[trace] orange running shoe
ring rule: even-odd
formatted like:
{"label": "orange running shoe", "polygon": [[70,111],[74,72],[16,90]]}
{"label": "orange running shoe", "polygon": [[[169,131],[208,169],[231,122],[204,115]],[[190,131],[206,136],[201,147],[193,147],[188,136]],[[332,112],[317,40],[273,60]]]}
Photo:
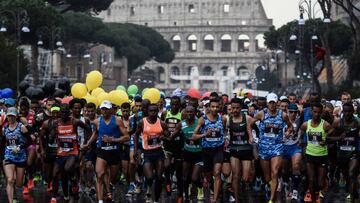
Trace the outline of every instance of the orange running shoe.
{"label": "orange running shoe", "polygon": [[34,180],[33,179],[29,179],[28,182],[28,187],[31,191],[34,187]]}
{"label": "orange running shoe", "polygon": [[312,202],[312,197],[310,192],[309,189],[306,193],[304,198],[304,202]]}
{"label": "orange running shoe", "polygon": [[53,197],[53,199],[52,197],[50,203],[56,203],[57,201],[57,199]]}
{"label": "orange running shoe", "polygon": [[24,186],[23,191],[23,195],[25,195],[29,194],[29,190],[28,186]]}

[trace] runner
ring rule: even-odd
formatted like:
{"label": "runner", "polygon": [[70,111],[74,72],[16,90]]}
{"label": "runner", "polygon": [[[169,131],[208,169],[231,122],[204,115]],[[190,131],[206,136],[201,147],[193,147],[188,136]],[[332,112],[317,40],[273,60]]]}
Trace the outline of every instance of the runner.
{"label": "runner", "polygon": [[359,131],[360,121],[354,115],[354,106],[350,103],[344,103],[343,106],[343,118],[338,118],[334,121],[333,126],[335,130],[335,137],[329,137],[329,139],[339,142],[337,151],[337,155],[338,159],[337,162],[342,174],[345,176],[347,186],[346,190],[348,193],[346,199],[351,202],[357,197],[356,186],[356,180],[358,175],[359,159],[359,151],[358,147],[359,139]]}
{"label": "runner", "polygon": [[54,122],[55,124],[57,144],[57,155],[53,172],[53,189],[52,194],[51,203],[55,203],[57,201],[58,185],[59,178],[61,178],[62,187],[64,195],[64,201],[70,201],[68,182],[71,181],[72,190],[72,194],[76,197],[77,193],[75,192],[78,187],[78,183],[80,170],[79,167],[79,140],[77,132],[77,128],[80,127],[85,128],[87,132],[91,131],[88,125],[77,119],[71,117],[70,109],[68,104],[60,104],[60,119],[58,119]]}
{"label": "runner", "polygon": [[237,98],[233,98],[231,101],[231,114],[228,121],[228,128],[230,136],[230,142],[229,147],[231,156],[232,180],[232,188],[234,192],[235,198],[236,203],[240,202],[240,181],[243,180],[247,189],[251,188],[250,187],[250,176],[251,162],[254,158],[253,155],[253,151],[251,143],[253,143],[253,140],[250,124],[251,117],[246,115],[241,112],[242,107],[242,103],[241,99]]}
{"label": "runner", "polygon": [[[153,182],[155,179],[155,188],[154,199],[155,203],[157,203],[160,201],[160,197],[162,186],[162,175],[164,167],[164,161],[165,157],[164,152],[162,148],[162,139],[168,139],[169,135],[169,132],[166,124],[159,119],[157,115],[159,110],[157,104],[150,104],[148,107],[148,116],[142,119],[139,124],[136,132],[135,141],[134,139],[135,147],[135,151],[142,149],[144,158],[144,162],[143,171],[145,175],[147,186],[147,202],[150,202],[151,195],[150,191],[152,187]],[[139,147],[139,136],[143,137],[141,142],[142,148]],[[153,171],[154,171],[155,169],[155,175]]]}
{"label": "runner", "polygon": [[41,128],[39,139],[40,144],[39,145],[42,163],[43,163],[44,170],[45,180],[47,184],[47,189],[48,193],[52,193],[52,183],[53,171],[56,158],[58,145],[57,146],[56,134],[55,121],[57,121],[59,117],[60,108],[58,105],[54,104],[51,108],[51,117],[43,123],[42,127]]}
{"label": "runner", "polygon": [[259,151],[260,161],[266,183],[266,195],[271,203],[275,200],[276,191],[278,186],[278,179],[282,162],[283,148],[283,142],[284,134],[283,130],[285,123],[288,129],[285,133],[285,137],[288,137],[293,128],[286,113],[281,110],[277,109],[276,105],[278,101],[277,95],[273,93],[269,93],[266,98],[267,102],[267,108],[257,113],[252,121],[251,120],[250,126],[254,125],[256,121],[260,121],[259,127],[260,131],[259,140]]}
{"label": "runner", "polygon": [[29,145],[27,149],[27,165],[25,179],[24,183],[23,194],[25,195],[29,193],[29,188],[31,191],[34,187],[34,182],[33,177],[35,170],[35,161],[37,157],[36,152],[36,137],[38,133],[36,132],[35,125],[35,113],[32,111],[30,111],[30,104],[27,98],[23,98],[20,102],[19,106],[20,108],[20,113],[19,118],[21,122],[25,125],[29,132],[31,139],[27,141],[30,141]]}
{"label": "runner", "polygon": [[185,196],[185,201],[190,201],[189,192],[189,187],[190,183],[192,184],[191,189],[191,195],[197,194],[197,200],[203,200],[203,194],[200,176],[203,164],[202,157],[202,152],[201,154],[202,149],[200,141],[192,141],[192,135],[194,130],[198,123],[198,119],[196,117],[196,111],[194,106],[188,105],[185,109],[184,114],[185,118],[182,122],[177,125],[176,134],[180,131],[184,138],[183,165],[182,178]]}
{"label": "runner", "polygon": [[[110,181],[114,186],[116,183],[116,179],[118,174],[119,168],[120,157],[121,151],[120,152],[121,146],[120,145],[129,140],[128,133],[121,119],[115,116],[112,108],[112,104],[108,101],[104,100],[100,106],[102,116],[96,119],[94,122],[96,126],[96,130],[93,134],[89,140],[84,146],[84,148],[88,148],[96,139],[97,141],[97,155],[96,162],[97,188],[97,196],[99,203],[103,203],[103,187],[105,186],[106,192],[105,201],[113,201],[111,190],[110,192]],[[110,175],[108,173],[110,169]]]}
{"label": "runner", "polygon": [[326,173],[326,169],[328,164],[328,149],[326,139],[327,141],[327,135],[332,133],[333,130],[330,124],[325,121],[321,118],[323,108],[322,104],[318,103],[314,103],[311,107],[311,119],[301,125],[300,132],[300,144],[302,144],[303,140],[304,133],[306,132],[307,136],[307,141],[305,151],[305,155],[307,163],[307,174],[308,178],[309,188],[304,198],[304,202],[311,202],[315,200],[314,197],[316,197],[316,201],[320,203],[320,199],[324,197],[323,191],[324,187]]}
{"label": "runner", "polygon": [[[130,183],[129,169],[130,153],[130,140],[126,142],[121,146],[121,156],[120,158],[121,162],[121,166],[123,174],[125,177],[127,185],[131,184]],[[128,102],[121,104],[121,112],[122,114],[121,119],[128,133],[128,135],[131,130],[130,123],[130,107],[131,109],[130,103],[126,103]]]}
{"label": "runner", "polygon": [[178,202],[182,200],[183,191],[182,180],[182,153],[183,143],[181,135],[175,133],[176,125],[181,122],[182,117],[181,110],[181,99],[177,96],[173,96],[171,99],[171,109],[168,111],[164,111],[161,117],[163,121],[167,124],[170,135],[170,139],[168,141],[164,141],[165,164],[166,191],[169,197],[172,191],[171,184],[171,180],[172,174],[175,168],[177,181],[178,197]]}
{"label": "runner", "polygon": [[[208,189],[208,184],[213,174],[214,177],[214,195],[213,202],[219,201],[218,200],[221,188],[221,175],[222,163],[224,159],[224,151],[223,153],[224,145],[224,132],[226,124],[226,119],[223,119],[219,114],[220,109],[219,106],[219,99],[214,99],[210,101],[210,105],[209,109],[210,113],[206,114],[200,118],[197,126],[194,131],[193,138],[194,141],[201,139],[203,151],[204,171],[206,176],[204,184],[205,189]],[[206,198],[209,198],[208,194]]]}
{"label": "runner", "polygon": [[[283,166],[283,178],[285,189],[285,197],[291,197],[292,200],[298,200],[299,191],[299,186],[301,178],[301,172],[300,170],[301,166],[302,154],[302,150],[299,146],[299,137],[297,132],[300,127],[301,123],[300,119],[298,115],[298,106],[294,103],[290,103],[288,109],[288,113],[289,119],[292,125],[294,130],[291,134],[289,138],[284,138],[284,150],[283,159],[284,157]],[[292,183],[292,191],[288,188],[290,188],[290,172],[292,173],[291,177]],[[291,168],[289,167],[291,163]]]}
{"label": "runner", "polygon": [[14,107],[9,107],[6,114],[8,123],[4,127],[2,130],[2,135],[6,140],[3,165],[6,179],[6,190],[8,198],[8,203],[13,203],[14,197],[14,183],[18,187],[23,187],[23,182],[26,164],[27,159],[26,148],[27,148],[26,144],[29,138],[25,135],[28,133],[26,126],[21,123],[16,121],[16,118],[18,115],[17,109]]}

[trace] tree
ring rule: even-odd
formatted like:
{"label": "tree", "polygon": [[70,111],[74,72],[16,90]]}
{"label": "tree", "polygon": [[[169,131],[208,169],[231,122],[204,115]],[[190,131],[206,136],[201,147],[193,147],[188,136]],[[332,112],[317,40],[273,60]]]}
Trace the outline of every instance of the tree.
{"label": "tree", "polygon": [[340,7],[344,11],[347,16],[349,20],[349,22],[348,23],[351,29],[354,42],[353,44],[352,51],[351,55],[348,61],[349,68],[348,79],[348,85],[351,86],[354,80],[359,80],[360,78],[360,68],[359,70],[360,64],[360,16],[358,15],[360,11],[360,8],[357,7],[358,1],[352,0],[333,0],[333,4],[334,3]]}
{"label": "tree", "polygon": [[174,58],[174,53],[169,44],[159,33],[152,29],[144,26],[126,23],[124,24],[119,23],[103,24],[101,19],[89,16],[84,14],[72,12],[64,13],[64,28],[68,42],[80,41],[92,43],[100,43],[114,47],[118,56],[125,56],[128,60],[129,72],[144,64],[147,60],[153,59],[159,62],[170,63]]}
{"label": "tree", "polygon": [[91,12],[98,13],[103,10],[106,10],[110,5],[113,1],[114,0],[47,0],[48,3],[57,8],[58,8],[61,13],[64,13],[69,11],[82,12]]}
{"label": "tree", "polygon": [[[339,21],[335,21],[328,24],[324,24],[320,19],[314,19],[310,20],[306,20],[303,31],[303,48],[302,52],[304,67],[311,67],[311,56],[310,50],[311,46],[310,42],[312,34],[316,34],[321,39],[313,43],[323,46],[325,41],[329,41],[328,45],[327,52],[331,53],[336,56],[343,55],[347,54],[351,46],[352,42],[351,32],[350,29]],[[299,26],[297,21],[292,21],[281,27],[276,30],[273,26],[270,30],[264,34],[265,43],[269,49],[273,50],[286,48],[287,53],[294,53],[295,49],[299,48],[296,43],[289,42],[289,37],[293,34],[297,35],[299,40],[299,31],[298,26]],[[322,70],[318,70],[313,77],[318,78],[318,77]],[[317,89],[321,91],[320,86],[317,79],[316,83]],[[328,38],[324,41],[324,35]],[[323,69],[326,65],[330,65],[326,63]]]}
{"label": "tree", "polygon": [[[10,89],[16,90],[16,78],[15,80],[17,73],[16,63],[17,57],[17,50],[15,45],[11,43],[8,43],[8,42],[4,36],[0,34],[0,54],[1,58],[0,63],[0,87],[4,88],[7,87],[12,88]],[[23,54],[21,53],[20,52],[19,61],[19,67],[20,79],[24,78],[24,77],[27,73],[27,67],[28,63]]]}

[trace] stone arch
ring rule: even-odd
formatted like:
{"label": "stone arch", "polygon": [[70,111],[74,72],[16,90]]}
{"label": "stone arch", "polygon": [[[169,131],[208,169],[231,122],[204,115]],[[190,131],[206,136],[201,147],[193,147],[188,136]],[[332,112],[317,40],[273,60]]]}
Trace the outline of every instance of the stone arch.
{"label": "stone arch", "polygon": [[[210,66],[205,66],[202,70],[202,71],[201,75],[210,76],[214,75],[214,72],[212,67]],[[203,80],[203,83],[208,84],[210,84],[214,82],[211,80]]]}
{"label": "stone arch", "polygon": [[157,69],[157,81],[160,83],[165,83],[165,70],[162,66],[158,66]]}
{"label": "stone arch", "polygon": [[180,51],[181,45],[181,39],[180,35],[175,35],[171,38],[172,42],[173,50],[176,52]]}
{"label": "stone arch", "polygon": [[222,66],[221,68],[221,72],[222,76],[227,76],[228,70],[228,66]]}
{"label": "stone arch", "polygon": [[249,52],[250,42],[250,38],[249,36],[245,34],[241,34],[240,36],[239,34],[238,41],[238,52]]}
{"label": "stone arch", "polygon": [[231,35],[227,34],[225,34],[221,36],[221,51],[224,52],[231,52],[231,43],[232,39]]}
{"label": "stone arch", "polygon": [[196,35],[192,34],[187,37],[188,45],[188,50],[192,52],[196,52],[197,50],[197,39]]}
{"label": "stone arch", "polygon": [[[171,75],[180,75],[180,68],[177,66],[172,66],[171,69]],[[177,80],[171,79],[171,83],[180,83],[180,80]]]}
{"label": "stone arch", "polygon": [[255,38],[255,46],[256,52],[262,52],[266,50],[264,35],[262,34],[258,34]]}
{"label": "stone arch", "polygon": [[236,72],[237,76],[240,76],[249,75],[249,69],[245,66],[243,65],[239,67],[238,68]]}
{"label": "stone arch", "polygon": [[209,34],[208,34],[206,35],[205,35],[203,39],[204,41],[204,50],[213,51],[214,49],[214,39],[215,39],[213,35]]}

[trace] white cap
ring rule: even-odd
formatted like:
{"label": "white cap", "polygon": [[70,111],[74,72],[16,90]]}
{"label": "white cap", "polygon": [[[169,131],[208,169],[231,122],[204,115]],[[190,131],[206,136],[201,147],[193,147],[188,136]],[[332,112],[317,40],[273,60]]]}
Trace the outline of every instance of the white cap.
{"label": "white cap", "polygon": [[277,102],[278,100],[278,96],[274,93],[269,93],[266,98],[267,102],[268,103],[272,101]]}
{"label": "white cap", "polygon": [[284,100],[288,100],[289,99],[285,96],[281,96],[280,99],[280,101]]}
{"label": "white cap", "polygon": [[102,108],[111,109],[112,107],[112,105],[110,101],[106,100],[105,100],[101,103],[100,108]]}

